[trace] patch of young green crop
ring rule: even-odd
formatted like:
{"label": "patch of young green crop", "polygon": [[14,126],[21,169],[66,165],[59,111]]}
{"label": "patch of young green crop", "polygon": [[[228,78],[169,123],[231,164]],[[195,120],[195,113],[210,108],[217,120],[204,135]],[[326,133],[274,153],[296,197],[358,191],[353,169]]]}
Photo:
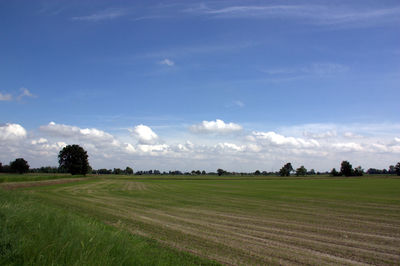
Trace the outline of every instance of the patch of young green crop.
{"label": "patch of young green crop", "polygon": [[57,208],[17,191],[7,192],[0,189],[0,265],[186,265],[215,264],[207,260],[199,258],[187,253],[176,251],[160,245],[156,241],[133,235],[125,231],[104,224],[93,218],[81,216],[71,212],[66,208]]}

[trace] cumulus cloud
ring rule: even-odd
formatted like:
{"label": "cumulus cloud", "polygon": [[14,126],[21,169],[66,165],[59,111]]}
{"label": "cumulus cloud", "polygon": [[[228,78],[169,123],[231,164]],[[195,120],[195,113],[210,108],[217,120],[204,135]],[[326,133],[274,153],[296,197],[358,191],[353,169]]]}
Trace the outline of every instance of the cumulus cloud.
{"label": "cumulus cloud", "polygon": [[165,58],[165,59],[159,62],[160,64],[170,66],[170,67],[175,65],[175,62],[169,59]]}
{"label": "cumulus cloud", "polygon": [[[187,135],[191,140],[184,141],[174,138],[167,138],[161,142],[159,137],[150,127],[143,125],[138,125],[130,131],[137,139],[137,143],[132,143],[121,141],[129,139],[128,135],[112,135],[102,130],[95,128],[83,128],[51,122],[50,123],[28,133],[20,124],[4,124],[0,126],[0,161],[5,162],[21,157],[26,158],[33,167],[39,167],[45,165],[57,165],[57,155],[61,148],[69,144],[78,144],[88,151],[90,164],[95,168],[107,168],[133,166],[137,170],[155,169],[166,170],[183,170],[204,169],[211,172],[220,167],[233,171],[253,171],[257,169],[270,171],[279,169],[285,161],[290,161],[295,166],[304,165],[308,168],[314,168],[318,170],[328,170],[338,166],[344,158],[367,169],[369,167],[382,168],[396,161],[400,152],[400,139],[396,131],[391,134],[376,135],[372,137],[367,134],[362,138],[355,138],[346,142],[342,132],[351,132],[353,129],[338,130],[339,134],[327,133],[331,128],[322,127],[307,129],[307,132],[318,132],[306,134],[307,138],[301,137],[306,128],[292,130],[284,129],[285,133],[271,131],[267,132],[257,131],[250,132],[245,136],[241,134],[227,136],[221,134],[214,143],[210,138],[203,135]],[[221,127],[205,123],[201,123],[195,126],[206,128],[218,133]],[[229,127],[229,123],[221,122],[222,128]],[[321,137],[317,140],[311,137]],[[210,122],[218,123],[218,120]]]}
{"label": "cumulus cloud", "polygon": [[240,131],[243,129],[240,125],[230,122],[231,123],[226,123],[220,119],[216,119],[216,121],[203,121],[199,124],[193,125],[189,128],[191,132],[196,133],[211,133],[224,134],[236,132]]}
{"label": "cumulus cloud", "polygon": [[250,140],[257,141],[261,143],[266,145],[283,146],[289,146],[301,148],[307,148],[318,147],[320,146],[319,142],[313,139],[309,140],[301,139],[303,138],[288,137],[281,135],[271,131],[269,132],[261,132],[253,131],[251,135],[247,138]]}
{"label": "cumulus cloud", "polygon": [[0,93],[0,101],[10,101],[12,100],[12,96],[11,94],[7,94],[6,92],[6,94]]}
{"label": "cumulus cloud", "polygon": [[169,148],[169,146],[165,144],[157,144],[151,145],[143,144],[139,144],[138,147],[139,150],[143,152],[164,152],[168,150]]}
{"label": "cumulus cloud", "polygon": [[141,124],[142,125],[135,126],[135,127],[132,131],[133,135],[137,137],[140,144],[148,145],[152,145],[157,143],[159,139],[158,135],[149,127]]}
{"label": "cumulus cloud", "polygon": [[48,142],[48,140],[44,138],[40,138],[36,140],[32,140],[31,143],[31,144],[35,145],[39,144],[43,144]]}
{"label": "cumulus cloud", "polygon": [[114,137],[110,134],[100,130],[93,128],[88,128],[82,129],[76,126],[73,126],[61,124],[56,124],[55,122],[51,122],[47,125],[40,127],[40,130],[50,134],[53,136],[81,139],[91,142],[99,142],[106,141],[104,142],[114,143],[115,141]]}
{"label": "cumulus cloud", "polygon": [[20,125],[18,124],[14,124],[8,123],[4,125],[0,125],[0,140],[3,141],[7,141],[11,140],[12,141],[21,139],[26,138],[27,134],[26,130]]}
{"label": "cumulus cloud", "polygon": [[332,144],[332,147],[339,151],[348,152],[359,152],[364,150],[364,148],[358,143],[351,142],[347,143],[336,143]]}
{"label": "cumulus cloud", "polygon": [[241,151],[245,148],[243,146],[239,146],[233,143],[228,143],[224,142],[226,143],[218,143],[215,147],[220,150],[224,150],[237,151]]}

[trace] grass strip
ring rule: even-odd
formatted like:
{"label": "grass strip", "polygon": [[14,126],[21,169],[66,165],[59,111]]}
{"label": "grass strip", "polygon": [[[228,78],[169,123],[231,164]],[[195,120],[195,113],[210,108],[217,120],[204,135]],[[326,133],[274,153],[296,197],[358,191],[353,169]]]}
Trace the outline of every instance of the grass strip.
{"label": "grass strip", "polygon": [[72,213],[65,209],[57,208],[51,205],[45,204],[31,196],[15,191],[6,191],[0,190],[0,265],[212,265],[216,263],[182,252],[163,246],[153,240],[131,234],[127,232],[102,223],[93,218],[85,217]]}

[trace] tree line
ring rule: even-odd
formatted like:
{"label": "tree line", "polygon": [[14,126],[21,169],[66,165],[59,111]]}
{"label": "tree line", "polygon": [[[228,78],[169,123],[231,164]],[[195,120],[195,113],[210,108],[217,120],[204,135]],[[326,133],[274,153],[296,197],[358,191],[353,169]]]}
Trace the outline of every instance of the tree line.
{"label": "tree line", "polygon": [[[68,145],[61,150],[58,155],[59,167],[53,167],[49,166],[30,169],[28,162],[22,158],[17,158],[8,165],[3,165],[0,161],[0,172],[5,173],[17,173],[21,174],[29,172],[36,173],[70,173],[73,175],[99,174],[150,175],[216,175],[220,176],[225,175],[239,175],[243,176],[248,175],[265,176],[272,175],[289,176],[293,175],[300,176],[312,175],[329,174],[332,176],[361,176],[365,173],[361,166],[359,166],[353,169],[352,165],[347,161],[342,161],[339,172],[334,168],[329,172],[317,172],[313,169],[308,171],[303,165],[295,170],[290,162],[286,163],[278,172],[270,172],[257,170],[254,172],[229,172],[220,168],[215,172],[209,172],[197,170],[193,170],[190,172],[182,172],[177,170],[165,172],[157,170],[139,171],[135,172],[132,168],[128,166],[124,169],[117,168],[109,169],[104,168],[95,170],[89,165],[87,152],[83,148],[78,145]],[[400,176],[400,161],[395,165],[390,165],[388,170],[371,168],[366,171],[367,174],[396,174]]]}

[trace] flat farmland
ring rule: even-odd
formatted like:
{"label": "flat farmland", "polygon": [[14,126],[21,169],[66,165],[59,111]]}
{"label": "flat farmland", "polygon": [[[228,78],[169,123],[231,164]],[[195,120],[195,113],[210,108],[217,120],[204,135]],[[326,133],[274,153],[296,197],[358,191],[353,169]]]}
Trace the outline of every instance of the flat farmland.
{"label": "flat farmland", "polygon": [[225,264],[329,264],[352,265],[363,264],[386,265],[400,264],[400,178],[378,178],[370,177],[352,178],[298,179],[294,178],[282,179],[277,178],[261,179],[225,179],[211,178],[207,179],[161,178],[118,176],[101,176],[68,183],[17,189],[15,193],[26,193],[47,203],[80,215],[91,217],[126,232],[155,240],[165,246]]}

